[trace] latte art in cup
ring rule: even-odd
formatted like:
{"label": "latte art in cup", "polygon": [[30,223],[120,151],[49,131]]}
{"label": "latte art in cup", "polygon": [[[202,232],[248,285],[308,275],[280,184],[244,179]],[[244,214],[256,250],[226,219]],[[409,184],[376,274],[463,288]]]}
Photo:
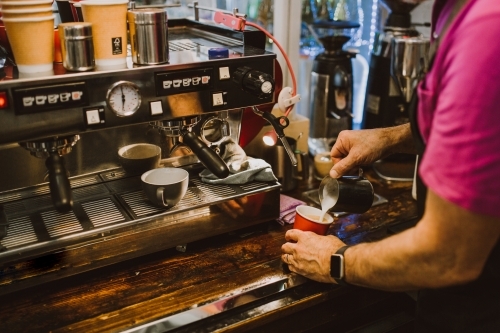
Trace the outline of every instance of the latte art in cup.
{"label": "latte art in cup", "polygon": [[320,221],[321,216],[317,215],[307,215],[303,217],[307,218],[309,220],[319,222],[326,222],[324,218],[321,220]]}

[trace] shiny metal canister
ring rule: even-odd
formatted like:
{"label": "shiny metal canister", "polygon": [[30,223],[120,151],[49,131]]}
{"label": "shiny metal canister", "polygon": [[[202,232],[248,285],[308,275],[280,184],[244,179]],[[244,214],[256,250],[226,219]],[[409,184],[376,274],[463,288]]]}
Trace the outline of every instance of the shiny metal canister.
{"label": "shiny metal canister", "polygon": [[167,13],[165,9],[157,8],[140,8],[131,10],[127,13],[129,25],[130,37],[132,52],[132,59],[135,64],[144,65],[149,65],[165,63],[169,62],[168,37],[168,26]]}
{"label": "shiny metal canister", "polygon": [[95,68],[95,62],[93,41],[92,34],[92,27],[91,23],[83,22],[69,22],[65,23],[62,23],[58,26],[63,64],[64,68],[70,71],[87,71]]}

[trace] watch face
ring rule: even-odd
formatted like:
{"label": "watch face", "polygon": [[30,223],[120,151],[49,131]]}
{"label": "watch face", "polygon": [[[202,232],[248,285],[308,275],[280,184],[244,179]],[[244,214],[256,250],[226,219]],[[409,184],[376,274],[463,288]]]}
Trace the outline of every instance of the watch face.
{"label": "watch face", "polygon": [[343,259],[344,259],[342,255],[335,254],[331,256],[331,260],[330,273],[331,277],[335,278],[336,279],[342,279],[344,274],[343,270],[344,266]]}

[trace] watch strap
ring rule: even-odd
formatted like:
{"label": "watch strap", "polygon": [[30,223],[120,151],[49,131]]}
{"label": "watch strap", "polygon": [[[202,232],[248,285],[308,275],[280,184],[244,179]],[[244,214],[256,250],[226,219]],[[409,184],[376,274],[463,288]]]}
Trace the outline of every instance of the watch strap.
{"label": "watch strap", "polygon": [[[348,284],[345,280],[345,257],[344,259],[344,273],[342,277],[341,278],[337,278],[333,277],[337,284],[342,285],[348,285]],[[335,253],[337,255],[342,255],[344,258],[344,252],[350,247],[349,245],[345,245],[338,249]]]}

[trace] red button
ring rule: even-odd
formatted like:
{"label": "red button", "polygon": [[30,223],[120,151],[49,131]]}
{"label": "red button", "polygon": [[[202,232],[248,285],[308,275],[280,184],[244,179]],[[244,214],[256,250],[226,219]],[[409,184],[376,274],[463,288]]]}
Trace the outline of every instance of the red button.
{"label": "red button", "polygon": [[7,92],[3,91],[5,92],[0,92],[0,109],[3,109],[8,107],[8,103]]}

